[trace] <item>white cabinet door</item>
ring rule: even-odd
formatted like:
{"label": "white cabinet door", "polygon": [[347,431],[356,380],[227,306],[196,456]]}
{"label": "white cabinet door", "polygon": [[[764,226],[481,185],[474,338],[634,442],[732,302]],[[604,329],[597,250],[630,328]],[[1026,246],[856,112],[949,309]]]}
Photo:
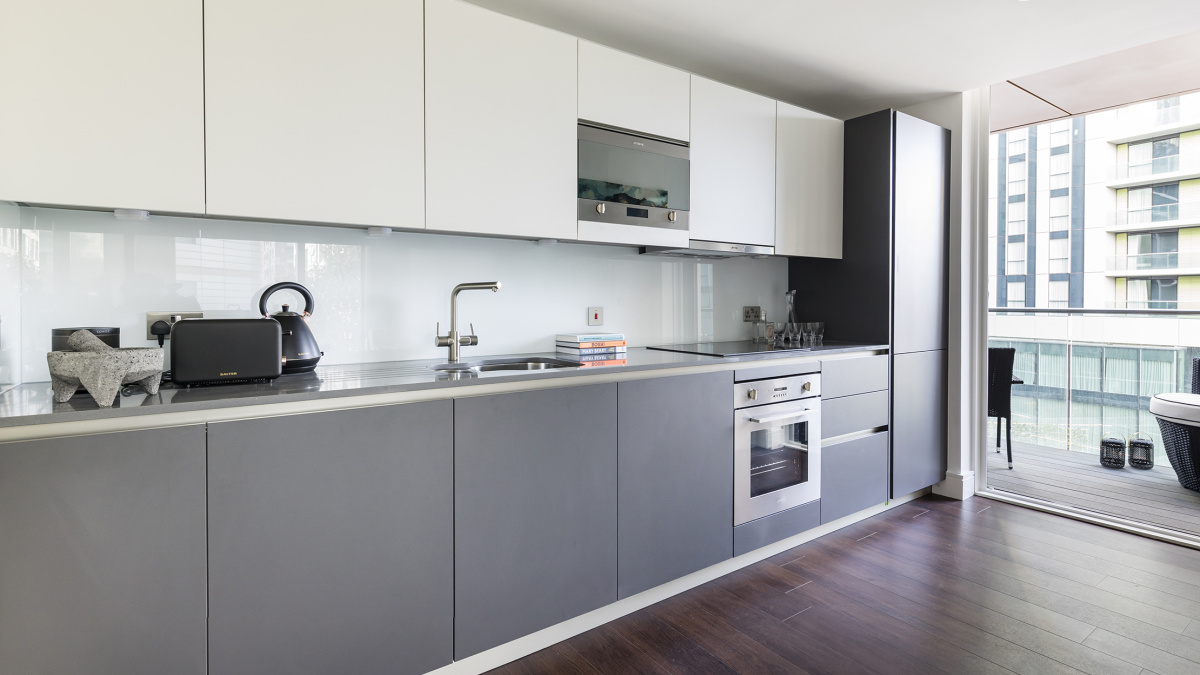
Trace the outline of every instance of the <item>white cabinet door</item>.
{"label": "white cabinet door", "polygon": [[691,191],[690,232],[691,239],[771,246],[775,243],[775,188],[776,102],[772,99],[693,75],[691,103]]}
{"label": "white cabinet door", "polygon": [[579,118],[608,125],[674,139],[687,141],[690,137],[690,75],[686,72],[586,41],[580,40],[579,45]]}
{"label": "white cabinet door", "polygon": [[577,143],[577,39],[456,0],[426,0],[426,184],[428,229],[533,238],[575,239],[577,235],[576,147]]}
{"label": "white cabinet door", "polygon": [[26,0],[4,3],[0,20],[5,29],[0,42],[0,85],[5,90],[0,109],[0,199],[58,205],[202,213],[204,208],[202,0]]}
{"label": "white cabinet door", "polygon": [[412,228],[424,228],[423,40],[421,0],[345,0],[335,3],[297,3],[284,0],[205,0],[206,125],[208,213],[217,215]]}
{"label": "white cabinet door", "polygon": [[776,158],[776,232],[775,253],[780,255],[837,258],[842,258],[843,135],[844,122],[779,101]]}

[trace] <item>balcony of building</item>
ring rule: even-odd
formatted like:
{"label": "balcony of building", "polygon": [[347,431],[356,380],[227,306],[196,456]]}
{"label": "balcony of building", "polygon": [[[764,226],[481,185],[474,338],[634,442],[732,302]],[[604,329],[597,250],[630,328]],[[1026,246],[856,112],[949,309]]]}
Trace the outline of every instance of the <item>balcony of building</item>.
{"label": "balcony of building", "polygon": [[1120,163],[1115,167],[1107,184],[1111,188],[1125,188],[1167,182],[1200,178],[1200,151],[1182,151],[1176,154],[1150,158],[1145,161]]}
{"label": "balcony of building", "polygon": [[[1106,263],[1105,274],[1109,277],[1125,277],[1130,278],[1168,276],[1191,276],[1200,275],[1200,251],[1189,251],[1185,252],[1167,252],[1108,256]],[[1140,309],[1143,307],[1133,307],[1133,309]]]}
{"label": "balcony of building", "polygon": [[[1191,391],[1191,361],[1200,356],[1200,311],[1171,307],[1144,307],[1129,311],[1095,309],[1058,311],[1050,309],[993,310],[989,315],[989,346],[1016,349],[1013,374],[1021,381],[1011,388],[1013,468],[1009,471],[1006,442],[996,454],[996,419],[987,419],[986,487],[1071,507],[1200,536],[1200,493],[1183,488],[1166,453],[1157,421],[1149,412],[1149,401],[1157,393]],[[1100,463],[1101,439],[1144,439],[1153,444],[1153,468],[1137,469],[1127,460],[1122,468],[1106,468]]]}
{"label": "balcony of building", "polygon": [[1200,226],[1200,200],[1169,204],[1162,204],[1140,209],[1119,209],[1110,216],[1107,232],[1134,232],[1196,226]]}
{"label": "balcony of building", "polygon": [[1169,99],[1132,106],[1119,110],[1117,121],[1106,140],[1113,145],[1135,142],[1200,129],[1200,99],[1194,96],[1183,96],[1175,99],[1172,106]]}

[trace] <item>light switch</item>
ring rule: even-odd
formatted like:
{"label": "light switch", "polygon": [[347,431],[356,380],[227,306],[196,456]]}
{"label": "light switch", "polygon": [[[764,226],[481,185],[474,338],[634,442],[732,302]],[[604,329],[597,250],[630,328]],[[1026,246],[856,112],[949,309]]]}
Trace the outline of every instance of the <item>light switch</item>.
{"label": "light switch", "polygon": [[588,307],[588,326],[601,326],[604,322],[604,311],[603,307]]}

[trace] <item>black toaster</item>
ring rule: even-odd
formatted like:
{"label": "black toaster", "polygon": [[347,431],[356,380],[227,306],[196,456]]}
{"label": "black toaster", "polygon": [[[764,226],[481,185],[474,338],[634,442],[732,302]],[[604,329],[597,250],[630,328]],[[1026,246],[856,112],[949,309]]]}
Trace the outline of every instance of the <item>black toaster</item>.
{"label": "black toaster", "polygon": [[282,348],[282,330],[279,322],[268,318],[247,319],[182,319],[173,324],[170,335],[171,349],[171,380],[178,384],[190,385],[270,380],[281,376],[283,363]]}

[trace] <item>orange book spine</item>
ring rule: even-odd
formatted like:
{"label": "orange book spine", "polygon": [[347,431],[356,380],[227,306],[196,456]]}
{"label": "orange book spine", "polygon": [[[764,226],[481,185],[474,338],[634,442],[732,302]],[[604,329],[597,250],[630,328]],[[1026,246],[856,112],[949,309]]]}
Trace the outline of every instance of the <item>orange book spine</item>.
{"label": "orange book spine", "polygon": [[591,342],[571,343],[570,346],[582,349],[594,348],[617,347],[627,346],[627,341],[621,340],[623,341],[603,341]]}
{"label": "orange book spine", "polygon": [[579,365],[580,368],[608,366],[627,365],[627,359],[614,359],[612,360],[581,362]]}

